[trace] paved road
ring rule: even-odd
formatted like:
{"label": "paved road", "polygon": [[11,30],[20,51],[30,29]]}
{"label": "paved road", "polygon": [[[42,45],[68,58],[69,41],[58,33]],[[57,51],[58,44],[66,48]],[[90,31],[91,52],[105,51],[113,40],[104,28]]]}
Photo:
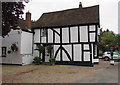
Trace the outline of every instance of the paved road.
{"label": "paved road", "polygon": [[75,83],[118,83],[118,65],[116,66],[111,66],[99,71],[99,72],[96,73],[92,75],[81,79],[76,81]]}

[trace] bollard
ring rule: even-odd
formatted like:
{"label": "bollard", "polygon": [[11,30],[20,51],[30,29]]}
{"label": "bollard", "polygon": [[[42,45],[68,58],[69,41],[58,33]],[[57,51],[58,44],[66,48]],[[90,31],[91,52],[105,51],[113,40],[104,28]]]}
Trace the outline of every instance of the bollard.
{"label": "bollard", "polygon": [[110,65],[114,65],[114,60],[112,60],[114,59],[110,60]]}

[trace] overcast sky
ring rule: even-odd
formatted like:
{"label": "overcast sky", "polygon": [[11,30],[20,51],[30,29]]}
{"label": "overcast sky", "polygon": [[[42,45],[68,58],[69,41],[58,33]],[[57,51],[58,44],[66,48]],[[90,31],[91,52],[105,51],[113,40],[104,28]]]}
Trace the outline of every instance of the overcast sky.
{"label": "overcast sky", "polygon": [[[120,1],[120,0],[30,0],[30,1],[27,5],[26,3],[25,11],[23,12],[27,12],[29,10],[32,14],[32,20],[38,20],[42,14],[46,12],[50,12],[64,10],[68,9],[77,8],[79,7],[79,2],[82,2],[82,6],[85,7],[93,6],[96,5],[100,5],[100,25],[102,29],[103,27],[103,30],[108,29],[109,29],[115,32],[116,33],[118,33],[118,1]],[[25,18],[25,15],[24,16]]]}

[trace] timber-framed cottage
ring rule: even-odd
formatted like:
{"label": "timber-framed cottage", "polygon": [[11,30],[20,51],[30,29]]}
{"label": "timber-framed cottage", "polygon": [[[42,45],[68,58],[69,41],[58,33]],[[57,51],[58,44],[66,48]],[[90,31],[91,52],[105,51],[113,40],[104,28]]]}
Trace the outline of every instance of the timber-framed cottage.
{"label": "timber-framed cottage", "polygon": [[[55,57],[56,61],[57,64],[61,64],[86,65],[94,65],[94,63],[98,63],[99,62],[98,55],[98,44],[97,46],[98,38],[98,31],[100,26],[99,19],[99,5],[88,7],[82,7],[82,5],[80,2],[79,8],[70,9],[61,11],[45,13],[35,22],[33,26],[34,34],[34,49],[36,49],[37,48],[36,45],[42,45],[45,47],[49,45],[50,45],[54,48],[53,49],[49,54],[46,48],[42,54],[42,58],[43,62],[48,62],[48,58],[51,57]],[[39,54],[36,50],[34,50],[34,54],[36,55],[40,55]]]}

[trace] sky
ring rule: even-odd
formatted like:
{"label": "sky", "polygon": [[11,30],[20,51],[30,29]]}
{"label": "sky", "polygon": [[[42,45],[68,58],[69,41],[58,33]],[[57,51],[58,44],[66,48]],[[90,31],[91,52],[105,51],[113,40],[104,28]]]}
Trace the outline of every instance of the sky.
{"label": "sky", "polygon": [[119,35],[120,33],[120,2],[119,0],[118,11],[118,28],[119,26],[118,30]]}
{"label": "sky", "polygon": [[[120,0],[30,0],[30,2],[24,5],[26,5],[24,12],[25,12],[25,13],[29,11],[30,12],[32,13],[32,20],[38,20],[43,13],[50,12],[59,11],[68,9],[77,8],[79,7],[79,2],[82,2],[82,6],[85,7],[93,6],[95,5],[99,5],[100,7],[100,27],[104,29],[103,30],[109,29],[110,30],[117,34],[118,34],[118,3]],[[25,18],[25,15],[22,17]]]}

